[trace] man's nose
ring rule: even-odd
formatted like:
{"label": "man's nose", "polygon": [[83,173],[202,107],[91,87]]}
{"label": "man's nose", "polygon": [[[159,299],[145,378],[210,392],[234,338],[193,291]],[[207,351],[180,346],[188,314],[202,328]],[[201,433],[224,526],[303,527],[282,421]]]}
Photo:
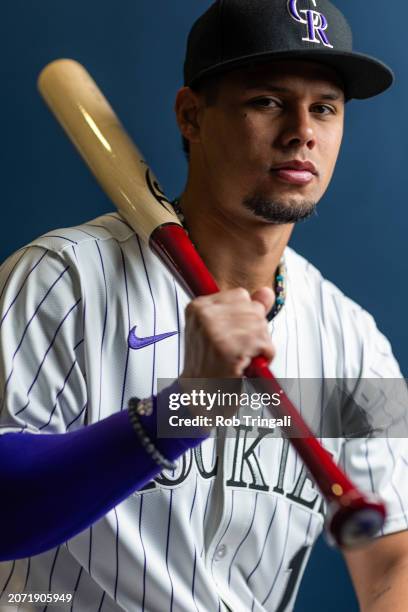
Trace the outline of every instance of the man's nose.
{"label": "man's nose", "polygon": [[307,146],[308,149],[313,149],[316,144],[316,136],[309,108],[299,108],[292,109],[287,113],[280,137],[281,145],[288,148]]}

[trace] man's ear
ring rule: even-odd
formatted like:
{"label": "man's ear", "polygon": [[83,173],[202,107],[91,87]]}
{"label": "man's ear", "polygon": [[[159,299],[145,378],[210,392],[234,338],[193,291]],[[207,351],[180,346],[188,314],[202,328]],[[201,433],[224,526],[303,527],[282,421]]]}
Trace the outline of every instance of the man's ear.
{"label": "man's ear", "polygon": [[200,122],[199,117],[202,107],[202,103],[199,98],[199,95],[194,92],[190,87],[183,87],[178,91],[175,104],[175,110],[177,122],[182,136],[191,143],[196,143],[200,141]]}

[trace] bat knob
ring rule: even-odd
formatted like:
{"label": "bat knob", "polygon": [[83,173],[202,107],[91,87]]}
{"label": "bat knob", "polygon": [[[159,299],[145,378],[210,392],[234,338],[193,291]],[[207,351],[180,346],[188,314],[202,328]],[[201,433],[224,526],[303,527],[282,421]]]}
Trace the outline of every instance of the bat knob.
{"label": "bat knob", "polygon": [[346,548],[358,547],[368,543],[380,531],[384,524],[386,515],[386,510],[384,504],[374,496],[366,497],[359,497],[352,499],[343,501],[342,506],[335,502],[329,506],[327,517],[327,538],[330,544]]}

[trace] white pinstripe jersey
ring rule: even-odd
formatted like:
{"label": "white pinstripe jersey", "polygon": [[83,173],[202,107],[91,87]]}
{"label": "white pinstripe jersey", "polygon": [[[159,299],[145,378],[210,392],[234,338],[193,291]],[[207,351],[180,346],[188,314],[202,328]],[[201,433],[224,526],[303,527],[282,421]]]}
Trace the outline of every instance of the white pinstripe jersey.
{"label": "white pinstripe jersey", "polygon": [[[246,439],[242,431],[235,437],[208,441],[179,459],[176,472],[164,472],[143,490],[132,495],[93,526],[56,549],[29,559],[0,564],[0,590],[13,591],[19,583],[25,591],[75,592],[72,610],[79,612],[138,611],[210,612],[225,609],[222,600],[235,612],[291,611],[301,577],[314,541],[323,527],[322,501],[289,443],[277,438]],[[72,431],[99,420],[123,408],[130,396],[146,397],[156,390],[157,377],[175,379],[183,366],[184,309],[189,299],[151,252],[116,214],[109,214],[78,227],[51,232],[15,253],[3,264],[0,274],[0,394],[2,398],[1,433],[22,430],[51,434]],[[272,368],[278,378],[402,377],[389,344],[377,329],[371,316],[348,298],[292,249],[286,248],[287,303],[269,325],[277,353]],[[407,529],[404,440],[326,439],[325,444],[362,489],[378,491],[388,504],[389,517],[383,533]],[[128,331],[136,325],[140,337],[176,331],[173,336],[137,351],[128,347]]]}

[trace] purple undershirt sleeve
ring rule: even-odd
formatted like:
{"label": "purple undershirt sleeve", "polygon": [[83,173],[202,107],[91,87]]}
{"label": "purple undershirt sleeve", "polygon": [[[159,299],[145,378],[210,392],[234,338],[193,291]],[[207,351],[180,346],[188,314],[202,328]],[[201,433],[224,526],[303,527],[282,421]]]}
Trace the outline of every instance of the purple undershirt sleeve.
{"label": "purple undershirt sleeve", "polygon": [[[7,433],[0,436],[0,561],[29,557],[58,546],[84,530],[129,496],[154,478],[162,470],[142,447],[131,424],[127,410],[123,410],[99,422],[70,433],[54,434]],[[174,460],[189,449],[200,444],[208,434],[197,429],[197,437],[187,438],[156,438],[156,412],[151,417],[141,417],[143,425],[155,445],[167,459]],[[175,389],[174,384],[159,395],[165,402],[166,394]]]}

